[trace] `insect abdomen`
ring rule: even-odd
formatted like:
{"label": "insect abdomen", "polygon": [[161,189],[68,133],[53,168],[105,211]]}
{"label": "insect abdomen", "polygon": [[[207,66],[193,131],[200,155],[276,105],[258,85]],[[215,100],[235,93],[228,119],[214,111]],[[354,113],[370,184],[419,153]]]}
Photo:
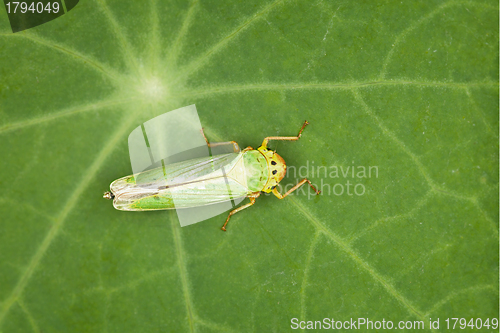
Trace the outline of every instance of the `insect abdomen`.
{"label": "insect abdomen", "polygon": [[153,196],[144,197],[128,205],[130,210],[149,210],[170,209],[175,209],[174,202],[171,197],[156,195],[151,195]]}

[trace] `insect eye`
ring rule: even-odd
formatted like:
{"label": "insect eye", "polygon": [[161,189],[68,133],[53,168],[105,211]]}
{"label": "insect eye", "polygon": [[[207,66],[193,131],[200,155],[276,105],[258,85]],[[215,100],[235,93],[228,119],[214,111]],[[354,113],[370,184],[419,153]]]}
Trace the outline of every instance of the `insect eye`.
{"label": "insect eye", "polygon": [[271,161],[272,166],[273,165],[274,165],[278,164],[274,161]]}
{"label": "insect eye", "polygon": [[275,174],[276,176],[277,170],[273,170],[272,173],[274,176]]}

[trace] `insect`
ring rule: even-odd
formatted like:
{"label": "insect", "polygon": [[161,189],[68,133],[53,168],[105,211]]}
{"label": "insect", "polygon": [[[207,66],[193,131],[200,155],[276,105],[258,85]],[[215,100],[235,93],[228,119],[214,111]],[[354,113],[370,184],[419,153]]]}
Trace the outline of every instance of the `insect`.
{"label": "insect", "polygon": [[130,211],[144,211],[176,209],[178,213],[191,208],[209,206],[229,201],[235,201],[239,198],[249,198],[250,202],[239,207],[231,210],[221,230],[225,231],[231,216],[255,204],[256,200],[262,193],[272,193],[281,200],[307,182],[316,193],[320,193],[307,178],[303,179],[284,194],[280,193],[277,186],[286,174],[286,164],[283,158],[267,146],[270,140],[293,141],[299,140],[304,129],[309,123],[305,120],[297,136],[271,136],[264,139],[262,144],[257,150],[249,146],[240,152],[236,142],[232,141],[227,142],[209,143],[202,129],[201,133],[208,147],[213,151],[217,146],[225,145],[233,148],[233,153],[202,157],[165,165],[118,179],[111,183],[110,190],[104,194],[104,198],[112,200],[115,208],[119,210]]}

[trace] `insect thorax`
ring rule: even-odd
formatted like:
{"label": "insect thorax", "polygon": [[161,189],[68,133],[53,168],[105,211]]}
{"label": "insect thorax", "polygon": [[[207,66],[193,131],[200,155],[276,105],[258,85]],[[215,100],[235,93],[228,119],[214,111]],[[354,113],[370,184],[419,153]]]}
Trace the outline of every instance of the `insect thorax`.
{"label": "insect thorax", "polygon": [[267,162],[265,158],[259,151],[255,150],[245,151],[243,157],[244,165],[247,187],[250,191],[255,192],[263,191],[262,190],[268,181],[269,175],[269,171]]}

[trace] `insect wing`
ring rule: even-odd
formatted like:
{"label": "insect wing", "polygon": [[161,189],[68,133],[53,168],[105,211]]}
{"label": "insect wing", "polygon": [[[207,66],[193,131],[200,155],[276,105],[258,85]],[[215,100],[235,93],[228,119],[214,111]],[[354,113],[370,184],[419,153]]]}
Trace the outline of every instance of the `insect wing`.
{"label": "insect wing", "polygon": [[[203,137],[201,125],[195,105],[192,105],[168,112],[149,120],[132,131],[128,138],[129,152],[136,187],[145,189],[144,193],[163,195],[167,196],[173,201],[181,226],[185,226],[211,218],[233,208],[245,198],[246,193],[242,190],[241,185],[226,175],[235,167],[236,162],[241,156],[238,145],[232,144],[211,144],[210,148]],[[157,175],[152,182],[151,175],[153,174]]]}
{"label": "insect wing", "polygon": [[201,126],[195,105],[191,105],[172,111],[168,112],[149,120],[132,131],[128,139],[129,151],[132,168],[134,174],[138,174],[144,171],[156,168],[166,164],[171,164],[185,160],[209,156],[209,150],[201,132]]}

